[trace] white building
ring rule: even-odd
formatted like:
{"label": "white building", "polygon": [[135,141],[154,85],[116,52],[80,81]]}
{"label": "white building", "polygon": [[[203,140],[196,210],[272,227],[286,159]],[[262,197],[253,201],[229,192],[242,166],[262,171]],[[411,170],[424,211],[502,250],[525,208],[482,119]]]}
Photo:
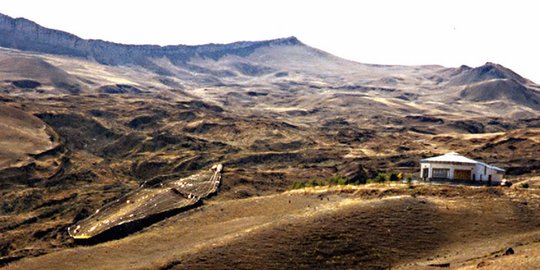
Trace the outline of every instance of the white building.
{"label": "white building", "polygon": [[438,179],[462,180],[471,181],[477,181],[495,183],[500,182],[503,178],[504,174],[504,170],[500,168],[467,158],[454,152],[451,152],[446,154],[429,158],[423,159],[420,161],[421,167],[420,177],[425,180]]}

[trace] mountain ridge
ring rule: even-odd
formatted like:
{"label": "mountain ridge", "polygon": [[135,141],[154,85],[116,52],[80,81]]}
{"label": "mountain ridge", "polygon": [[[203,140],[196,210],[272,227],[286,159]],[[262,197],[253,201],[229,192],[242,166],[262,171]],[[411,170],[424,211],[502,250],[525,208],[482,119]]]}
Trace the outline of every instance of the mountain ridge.
{"label": "mountain ridge", "polygon": [[[478,67],[462,66],[455,68],[432,65],[413,66],[369,64],[344,59],[305,44],[293,36],[285,38],[257,41],[242,41],[225,44],[181,45],[138,45],[115,43],[97,39],[83,39],[70,33],[44,27],[26,18],[14,18],[0,14],[0,47],[83,59],[109,66],[124,66],[131,70],[140,67],[147,73],[151,80],[158,79],[160,85],[178,88],[209,86],[250,85],[255,78],[258,84],[266,84],[269,88],[278,85],[284,89],[292,89],[296,86],[311,85],[318,81],[316,88],[343,86],[348,89],[367,91],[374,90],[379,97],[404,97],[408,96],[427,102],[440,99],[447,106],[446,111],[454,110],[448,100],[456,99],[482,103],[499,100],[509,102],[507,112],[524,105],[537,111],[539,96],[537,85],[504,66],[490,62]],[[71,79],[53,83],[56,88],[65,88],[60,92],[78,93],[87,89],[103,89],[115,84],[92,86],[78,79]],[[33,65],[25,64],[16,80],[33,80],[32,76],[23,76],[25,70],[31,70]],[[223,103],[222,93],[216,93],[211,98]],[[516,83],[489,83],[493,80],[511,80]],[[442,99],[433,94],[433,90],[442,93]],[[135,84],[140,86],[147,84],[135,79]],[[78,74],[93,81],[88,74]],[[47,85],[47,79],[36,82]],[[23,81],[12,83],[18,85],[28,83]],[[247,102],[240,99],[235,102]]]}
{"label": "mountain ridge", "polygon": [[145,44],[145,45],[124,44],[106,41],[99,39],[85,39],[64,31],[47,28],[25,18],[14,18],[0,13],[0,34],[4,37],[0,41],[0,47],[69,56],[91,58],[102,64],[114,65],[125,64],[150,64],[140,57],[166,57],[175,62],[185,62],[195,56],[207,57],[216,60],[227,54],[244,56],[249,54],[259,47],[268,46],[305,45],[294,36],[282,38],[258,41],[241,41],[224,44],[213,43],[198,45],[169,45],[165,46]]}
{"label": "mountain ridge", "polygon": [[490,80],[484,81],[466,86],[460,93],[461,98],[476,102],[485,102],[502,100],[507,99],[518,104],[532,108],[536,110],[540,110],[540,95],[536,92],[526,87],[521,83],[514,79],[494,79]]}
{"label": "mountain ridge", "polygon": [[449,85],[463,85],[485,81],[493,79],[511,79],[516,81],[522,84],[526,84],[531,83],[529,80],[524,78],[515,72],[499,64],[488,62],[483,65],[478,67],[473,68],[469,68],[462,66],[459,73],[449,81]]}

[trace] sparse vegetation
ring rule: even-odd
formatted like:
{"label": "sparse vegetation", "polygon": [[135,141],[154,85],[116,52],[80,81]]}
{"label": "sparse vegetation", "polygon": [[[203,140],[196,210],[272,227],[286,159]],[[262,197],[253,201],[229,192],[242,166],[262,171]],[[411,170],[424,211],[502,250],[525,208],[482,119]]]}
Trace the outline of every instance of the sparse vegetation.
{"label": "sparse vegetation", "polygon": [[[80,263],[95,265],[95,261],[77,258],[88,253],[102,265],[114,267],[105,260],[134,260],[126,251],[142,254],[140,268],[155,268],[145,264],[158,263],[160,267],[189,267],[182,258],[172,258],[181,253],[194,254],[193,247],[200,247],[191,237],[202,237],[199,242],[215,250],[213,239],[221,246],[228,230],[232,238],[231,245],[241,244],[238,254],[245,257],[245,265],[258,266],[250,261],[265,254],[289,267],[364,268],[357,261],[374,259],[385,263],[371,268],[389,268],[390,259],[402,259],[403,251],[422,257],[412,249],[450,244],[454,236],[461,256],[474,256],[464,239],[495,246],[484,231],[492,228],[492,237],[516,233],[539,228],[539,181],[528,177],[538,177],[540,143],[538,86],[501,66],[490,63],[478,68],[463,67],[457,68],[391,66],[368,66],[336,58],[293,39],[206,46],[175,52],[175,48],[126,47],[129,54],[117,53],[124,46],[114,43],[114,50],[98,50],[105,62],[56,55],[54,43],[47,55],[0,49],[0,102],[0,123],[6,125],[0,132],[0,198],[0,266],[12,260],[30,261],[38,258],[24,258],[75,248],[66,230],[104,205],[135,189],[142,183],[166,183],[205,169],[218,160],[225,163],[227,173],[214,201],[197,211],[187,211],[167,221],[176,227],[153,226],[122,243],[130,243],[145,234],[162,246],[143,250],[151,244],[143,241],[120,250],[99,247],[101,257],[87,248],[62,253]],[[436,154],[448,148],[487,161],[496,161],[512,179],[520,180],[514,189],[451,187],[411,183],[419,177],[419,159]],[[33,40],[35,27],[22,27],[30,32],[4,31],[25,38],[16,42],[41,48],[49,46]],[[254,237],[256,228],[263,228],[275,242],[253,241],[256,245],[246,248],[246,238]],[[316,231],[297,232],[307,226],[320,230],[321,242],[311,241]],[[383,212],[386,202],[380,198],[403,194],[411,195],[388,200],[394,205]],[[219,254],[215,258],[227,263],[242,257]],[[368,208],[351,208],[350,202],[363,204],[366,199],[373,199]],[[328,191],[300,189],[318,186],[335,186]],[[48,266],[58,269],[65,258],[59,257]],[[307,244],[284,252],[284,248],[298,243],[300,239]],[[351,265],[328,265],[319,256],[325,260],[346,263]],[[10,29],[16,24],[7,19],[0,22]],[[398,248],[401,242],[416,241],[409,247]],[[303,191],[278,194],[289,187]],[[276,211],[282,211],[283,219],[275,223]],[[344,222],[343,216],[354,217],[355,223]],[[446,210],[438,202],[451,199]],[[319,223],[312,222],[330,214],[331,218]],[[290,236],[276,237],[276,232],[290,232]],[[289,219],[305,212],[297,223]],[[306,259],[294,264],[282,259]],[[351,188],[367,181],[374,185]],[[192,62],[192,57],[214,60]],[[277,268],[265,257],[263,264]],[[422,209],[426,211],[422,219],[416,217]],[[368,74],[370,82],[357,79]],[[329,245],[325,251],[318,243]]]}
{"label": "sparse vegetation", "polygon": [[291,185],[291,187],[289,188],[294,189],[299,189],[304,187],[305,186],[304,182],[294,181]]}
{"label": "sparse vegetation", "polygon": [[403,174],[399,173],[399,174],[395,172],[391,172],[389,178],[390,181],[397,181],[401,179],[401,175]]}
{"label": "sparse vegetation", "polygon": [[367,182],[370,183],[383,183],[388,181],[392,182],[396,182],[404,180],[406,180],[408,184],[411,184],[413,179],[413,175],[400,172],[390,171],[392,172],[380,172],[376,174],[374,178],[368,180]]}
{"label": "sparse vegetation", "polygon": [[377,182],[382,183],[388,180],[388,178],[387,174],[383,173],[378,173],[375,179]]}
{"label": "sparse vegetation", "polygon": [[293,181],[293,182],[290,187],[292,189],[298,189],[307,187],[324,186],[346,185],[350,184],[355,185],[363,184],[363,182],[361,181],[351,181],[341,176],[333,176],[327,179],[318,179],[307,181]]}
{"label": "sparse vegetation", "polygon": [[396,182],[407,178],[409,185],[412,181],[412,175],[408,175],[406,176],[402,173],[393,172],[387,173],[383,172],[379,172],[373,179],[368,179],[364,182],[359,180],[355,181],[352,181],[341,176],[334,176],[327,179],[317,179],[306,181],[293,181],[289,189],[298,189],[308,187],[322,186],[347,185],[351,184],[356,185],[367,183],[383,183],[389,181]]}

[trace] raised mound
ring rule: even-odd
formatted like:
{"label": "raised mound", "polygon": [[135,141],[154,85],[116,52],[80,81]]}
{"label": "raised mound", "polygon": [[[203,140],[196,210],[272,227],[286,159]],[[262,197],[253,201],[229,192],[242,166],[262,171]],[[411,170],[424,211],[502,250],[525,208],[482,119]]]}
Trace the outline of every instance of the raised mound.
{"label": "raised mound", "polygon": [[13,85],[20,88],[35,88],[44,85],[52,86],[71,93],[80,92],[80,84],[76,78],[65,71],[51,64],[40,58],[34,57],[12,56],[0,56],[0,75],[3,79],[13,81]]}
{"label": "raised mound", "polygon": [[529,81],[513,71],[501,65],[489,62],[485,64],[485,65],[471,69],[463,68],[459,70],[461,72],[455,72],[456,75],[449,80],[449,85],[466,85],[475,83],[485,81],[496,79],[511,79],[523,84],[529,83]]}
{"label": "raised mound", "polygon": [[143,91],[136,87],[131,85],[121,84],[116,84],[114,85],[106,85],[102,86],[97,89],[97,92],[101,93],[110,94],[139,94]]}
{"label": "raised mound", "polygon": [[33,179],[46,178],[56,173],[61,167],[60,155],[62,150],[58,135],[40,119],[21,110],[3,105],[0,105],[0,143],[0,186],[9,185],[13,183],[28,183],[33,181]]}
{"label": "raised mound", "polygon": [[463,99],[477,102],[496,101],[508,101],[536,109],[540,109],[540,94],[526,87],[517,81],[512,79],[497,79],[478,83],[468,86],[458,94]]}
{"label": "raised mound", "polygon": [[51,138],[50,131],[44,122],[39,119],[18,109],[6,106],[0,105],[0,136],[3,140],[0,140],[0,170],[10,166],[16,165],[22,163],[29,158],[29,155],[41,153],[50,149],[55,145]]}
{"label": "raised mound", "polygon": [[455,267],[476,263],[501,253],[507,245],[516,246],[518,242],[524,247],[539,238],[538,223],[540,219],[536,194],[519,193],[497,188],[474,188],[443,186],[419,186],[413,189],[405,188],[368,187],[307,189],[240,200],[214,201],[197,209],[170,218],[139,233],[120,240],[89,247],[77,247],[38,257],[22,260],[9,265],[6,269],[32,269],[85,268],[182,269],[247,269],[260,268],[281,269],[285,268],[316,269],[385,269],[389,268],[416,269],[434,269],[429,266],[444,265]]}

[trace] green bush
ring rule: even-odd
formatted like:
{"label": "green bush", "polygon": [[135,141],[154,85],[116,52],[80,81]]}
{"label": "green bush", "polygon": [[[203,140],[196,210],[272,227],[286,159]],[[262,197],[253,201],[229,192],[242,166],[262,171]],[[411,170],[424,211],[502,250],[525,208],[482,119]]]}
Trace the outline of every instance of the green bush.
{"label": "green bush", "polygon": [[325,180],[319,179],[312,180],[305,182],[298,181],[294,181],[291,186],[291,189],[298,189],[308,187],[324,186],[341,185],[355,184],[355,185],[359,184],[363,184],[364,183],[360,180],[353,182],[341,176],[334,176]]}
{"label": "green bush", "polygon": [[329,185],[337,185],[339,181],[339,177],[335,176],[332,177],[327,180],[327,181]]}
{"label": "green bush", "polygon": [[391,172],[389,179],[391,181],[398,181],[399,179],[398,174],[394,172]]}
{"label": "green bush", "polygon": [[387,181],[387,175],[384,173],[378,173],[375,179],[377,182],[382,183],[386,181]]}
{"label": "green bush", "polygon": [[303,188],[305,187],[305,183],[303,182],[298,181],[294,181],[291,186],[291,189],[298,189]]}
{"label": "green bush", "polygon": [[358,185],[363,184],[365,184],[367,181],[364,179],[357,178],[354,180],[348,180],[348,184]]}
{"label": "green bush", "polygon": [[525,189],[529,188],[529,183],[527,182],[523,183],[519,186],[522,188],[526,188]]}
{"label": "green bush", "polygon": [[324,184],[327,185],[344,185],[349,184],[349,181],[346,179],[340,176],[334,176],[327,179]]}
{"label": "green bush", "polygon": [[346,185],[348,184],[348,180],[341,177],[340,176],[337,180],[338,185]]}

